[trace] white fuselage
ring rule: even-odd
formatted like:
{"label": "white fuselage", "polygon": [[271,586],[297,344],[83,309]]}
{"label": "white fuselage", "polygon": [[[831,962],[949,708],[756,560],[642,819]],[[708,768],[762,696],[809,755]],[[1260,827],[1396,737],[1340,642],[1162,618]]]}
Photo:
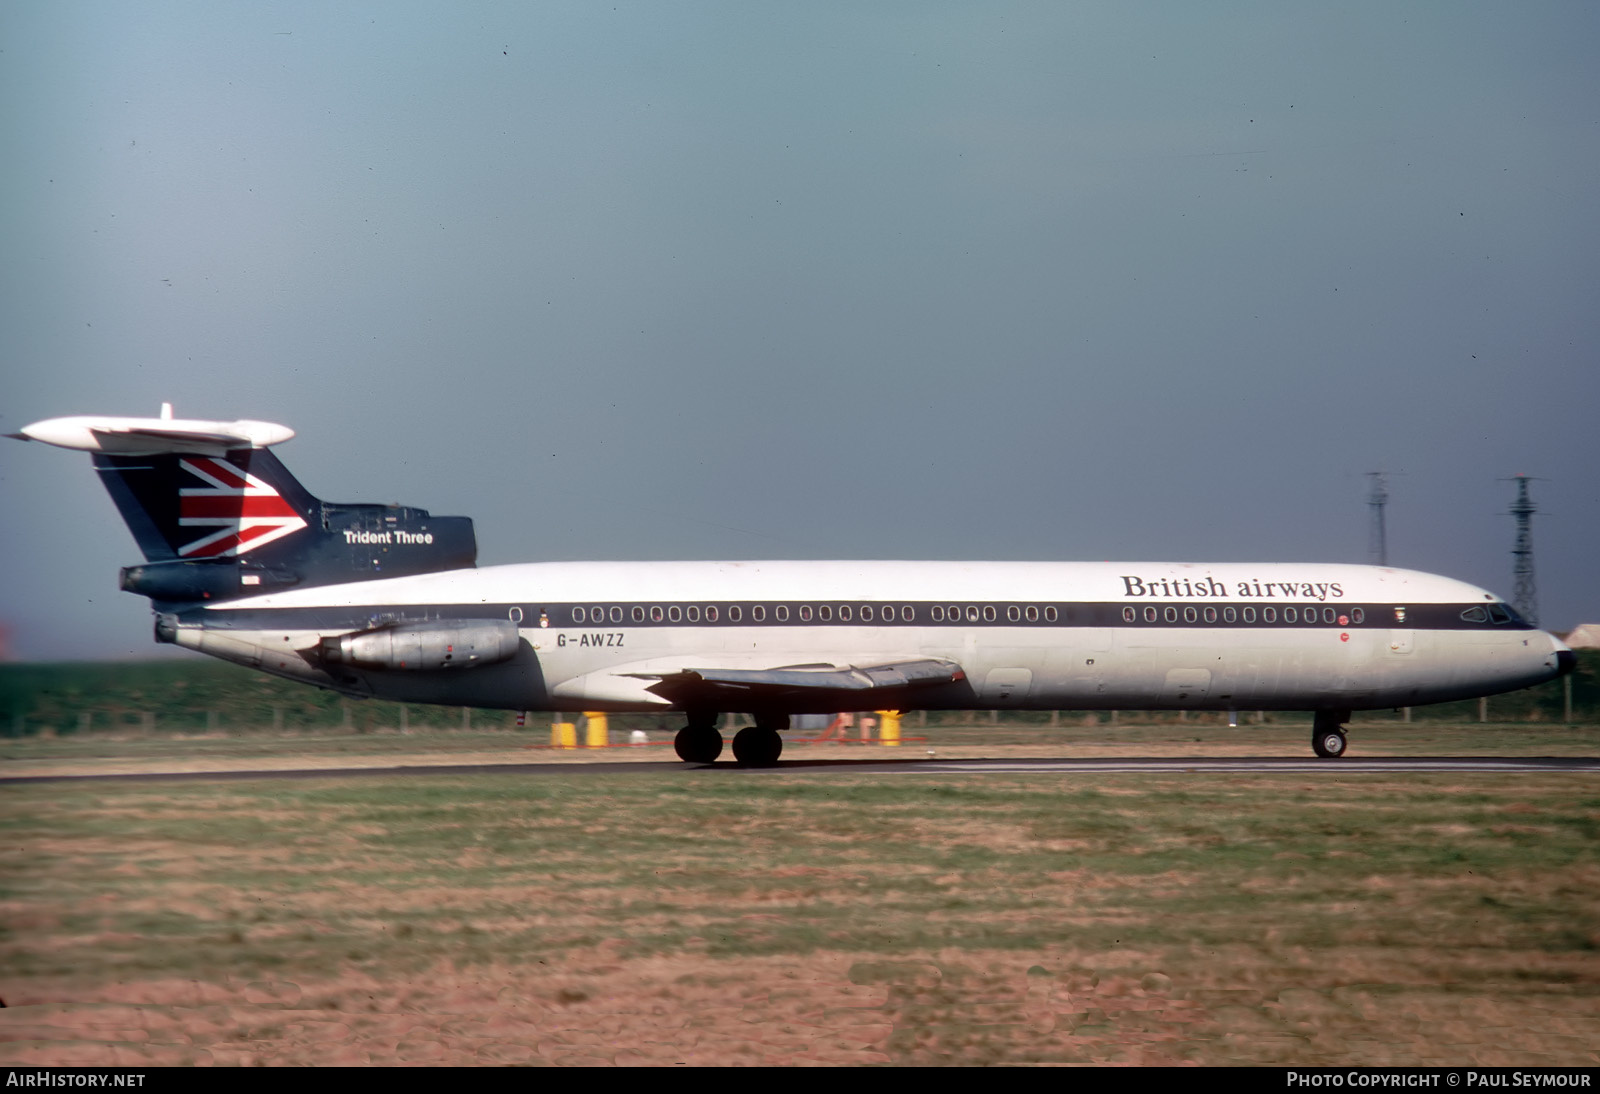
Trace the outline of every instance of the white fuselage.
{"label": "white fuselage", "polygon": [[[667,710],[673,705],[648,689],[661,675],[708,668],[764,670],[813,665],[862,666],[920,658],[954,661],[965,673],[960,682],[903,698],[904,705],[930,708],[1351,710],[1416,705],[1515,690],[1558,676],[1560,642],[1512,617],[1494,595],[1459,581],[1412,571],[1363,566],[1296,564],[1020,563],[775,561],[771,562],[572,562],[498,566],[287,591],[178,612],[173,627],[176,643],[268,671],[351,692],[401,700],[531,710]],[[313,655],[323,638],[374,627],[460,618],[515,621],[521,641],[515,656],[496,664],[437,672],[328,670]],[[844,697],[798,694],[784,702],[789,711],[853,709]]]}

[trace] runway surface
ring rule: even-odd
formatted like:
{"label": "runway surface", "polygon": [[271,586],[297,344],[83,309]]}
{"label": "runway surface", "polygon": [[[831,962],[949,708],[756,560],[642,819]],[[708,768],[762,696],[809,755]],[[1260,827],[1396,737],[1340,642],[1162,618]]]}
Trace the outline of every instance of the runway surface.
{"label": "runway surface", "polygon": [[1078,773],[1297,774],[1350,776],[1404,773],[1497,773],[1600,772],[1600,757],[1349,757],[1333,760],[1268,757],[1120,757],[969,759],[908,758],[904,759],[849,759],[781,761],[769,768],[744,768],[729,760],[697,765],[676,762],[506,763],[97,774],[58,774],[0,777],[0,784],[100,781],[135,782],[178,781],[218,782],[258,779],[297,779],[367,777],[424,777],[476,775],[576,776],[630,772],[695,777],[758,777],[774,774],[838,773],[843,774],[963,775],[991,773]]}

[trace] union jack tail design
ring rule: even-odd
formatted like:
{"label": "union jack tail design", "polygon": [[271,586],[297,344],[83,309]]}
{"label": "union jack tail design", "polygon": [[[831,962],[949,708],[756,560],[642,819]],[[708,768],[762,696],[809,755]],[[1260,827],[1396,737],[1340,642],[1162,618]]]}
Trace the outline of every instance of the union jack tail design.
{"label": "union jack tail design", "polygon": [[249,449],[218,456],[184,453],[159,453],[147,455],[95,454],[93,463],[148,561],[245,562],[282,565],[289,556],[303,557],[312,537],[294,535],[323,520],[323,503],[308,493],[269,450]]}
{"label": "union jack tail design", "polygon": [[199,559],[238,556],[306,528],[308,523],[273,486],[223,459],[196,456],[180,460],[180,467],[207,485],[180,489],[178,524],[182,527],[210,528],[215,530],[177,548],[179,558]]}

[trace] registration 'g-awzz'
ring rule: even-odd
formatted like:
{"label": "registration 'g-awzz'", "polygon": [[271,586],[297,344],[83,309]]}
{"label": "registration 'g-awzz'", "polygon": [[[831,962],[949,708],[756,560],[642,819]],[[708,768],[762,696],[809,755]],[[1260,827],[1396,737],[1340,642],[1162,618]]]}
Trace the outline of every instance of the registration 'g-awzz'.
{"label": "registration 'g-awzz'", "polygon": [[526,711],[677,711],[685,717],[675,748],[685,762],[712,762],[722,750],[718,716],[738,711],[754,718],[732,741],[741,764],[772,764],[792,715],[863,710],[1047,709],[1298,710],[1314,712],[1313,748],[1320,757],[1341,756],[1350,712],[1463,699],[1528,687],[1572,671],[1575,654],[1489,592],[1449,578],[1390,568],[1351,565],[836,561],[658,562],[554,562],[477,568],[472,521],[408,507],[324,502],[310,495],[267,448],[294,435],[273,422],[179,420],[164,406],[161,418],[69,417],[35,423],[14,436],[87,451],[146,559],[121,571],[122,588],[152,600],[157,640],[353,696]]}

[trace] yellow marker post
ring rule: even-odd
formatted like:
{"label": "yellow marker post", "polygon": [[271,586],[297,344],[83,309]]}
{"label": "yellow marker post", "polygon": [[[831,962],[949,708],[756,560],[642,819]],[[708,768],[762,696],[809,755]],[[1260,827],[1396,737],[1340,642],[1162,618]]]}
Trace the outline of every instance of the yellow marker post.
{"label": "yellow marker post", "polygon": [[586,748],[604,748],[608,746],[608,729],[606,713],[601,712],[586,712]]}
{"label": "yellow marker post", "polygon": [[552,747],[567,749],[576,748],[576,739],[575,724],[570,722],[557,722],[552,724],[552,732],[551,741]]}
{"label": "yellow marker post", "polygon": [[880,719],[880,742],[886,746],[898,746],[900,742],[900,713],[896,711],[878,711]]}

